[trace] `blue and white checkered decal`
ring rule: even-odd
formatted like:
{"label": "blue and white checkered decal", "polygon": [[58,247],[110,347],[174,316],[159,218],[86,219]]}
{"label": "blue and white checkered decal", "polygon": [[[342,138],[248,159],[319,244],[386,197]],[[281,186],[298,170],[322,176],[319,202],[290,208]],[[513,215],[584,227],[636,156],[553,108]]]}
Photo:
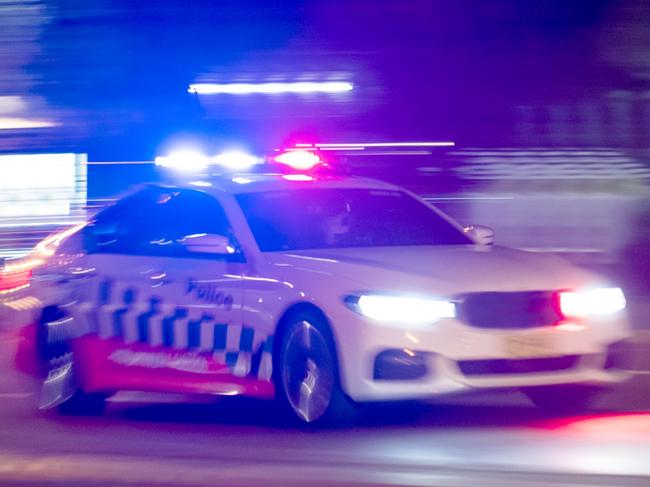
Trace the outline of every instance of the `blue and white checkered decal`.
{"label": "blue and white checkered decal", "polygon": [[78,334],[96,333],[100,338],[120,338],[126,343],[143,343],[154,347],[161,346],[179,350],[188,350],[212,354],[214,359],[227,365],[235,376],[242,377],[250,375],[266,381],[271,380],[273,337],[261,335],[251,327],[219,323],[208,310],[197,308],[176,306],[165,303],[160,297],[153,295],[138,300],[138,288],[116,285],[106,279],[93,289],[81,289],[77,298],[80,305],[75,321],[80,328]]}

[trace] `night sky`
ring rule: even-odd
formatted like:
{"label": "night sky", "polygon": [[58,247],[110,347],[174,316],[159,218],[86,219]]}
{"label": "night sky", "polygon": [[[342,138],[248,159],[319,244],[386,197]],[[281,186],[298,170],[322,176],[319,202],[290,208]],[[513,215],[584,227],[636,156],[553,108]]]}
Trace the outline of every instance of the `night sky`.
{"label": "night sky", "polygon": [[[49,137],[35,137],[36,143],[84,149],[102,158],[149,157],[178,134],[199,134],[218,142],[241,139],[260,146],[277,145],[290,138],[343,139],[450,139],[483,145],[516,143],[517,108],[522,106],[541,107],[549,104],[578,105],[601,99],[614,90],[645,90],[648,82],[643,43],[650,10],[644,1],[582,0],[520,2],[513,0],[431,0],[193,1],[73,0],[51,1],[0,1],[0,14],[7,26],[0,34],[3,47],[0,57],[0,96],[15,95],[31,100],[26,110],[61,122]],[[197,97],[187,93],[187,86],[195,81],[248,82],[307,80],[351,80],[356,88],[348,96]]]}

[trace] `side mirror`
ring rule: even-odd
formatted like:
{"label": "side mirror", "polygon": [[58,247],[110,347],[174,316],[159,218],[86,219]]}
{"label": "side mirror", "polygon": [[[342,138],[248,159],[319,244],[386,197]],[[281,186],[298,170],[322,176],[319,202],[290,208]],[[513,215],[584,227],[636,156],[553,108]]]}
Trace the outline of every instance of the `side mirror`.
{"label": "side mirror", "polygon": [[227,254],[234,254],[237,250],[235,246],[231,242],[230,238],[226,236],[214,234],[199,234],[187,236],[180,241],[187,251],[194,253],[207,254],[218,254],[222,255]]}
{"label": "side mirror", "polygon": [[478,225],[472,225],[464,228],[464,232],[477,244],[486,246],[493,245],[494,241],[494,230],[490,227]]}

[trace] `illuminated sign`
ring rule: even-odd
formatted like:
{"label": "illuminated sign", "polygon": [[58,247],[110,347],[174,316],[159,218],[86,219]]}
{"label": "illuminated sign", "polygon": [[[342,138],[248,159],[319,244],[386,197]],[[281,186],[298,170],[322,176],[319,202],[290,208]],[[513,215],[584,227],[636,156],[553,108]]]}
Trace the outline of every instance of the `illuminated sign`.
{"label": "illuminated sign", "polygon": [[86,169],[86,154],[17,154],[0,156],[0,226],[5,227],[73,223],[84,219],[87,190]]}

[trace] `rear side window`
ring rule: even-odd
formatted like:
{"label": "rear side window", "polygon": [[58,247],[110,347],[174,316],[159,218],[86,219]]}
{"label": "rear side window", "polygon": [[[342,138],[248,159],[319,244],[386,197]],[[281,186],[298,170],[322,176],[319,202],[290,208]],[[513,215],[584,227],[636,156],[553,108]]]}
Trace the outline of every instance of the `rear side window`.
{"label": "rear side window", "polygon": [[85,236],[85,247],[87,252],[102,253],[133,254],[139,253],[138,248],[142,242],[135,241],[139,233],[139,226],[149,221],[155,210],[154,204],[156,196],[152,188],[146,188],[120,200],[113,205],[100,212],[96,216],[84,230]]}

